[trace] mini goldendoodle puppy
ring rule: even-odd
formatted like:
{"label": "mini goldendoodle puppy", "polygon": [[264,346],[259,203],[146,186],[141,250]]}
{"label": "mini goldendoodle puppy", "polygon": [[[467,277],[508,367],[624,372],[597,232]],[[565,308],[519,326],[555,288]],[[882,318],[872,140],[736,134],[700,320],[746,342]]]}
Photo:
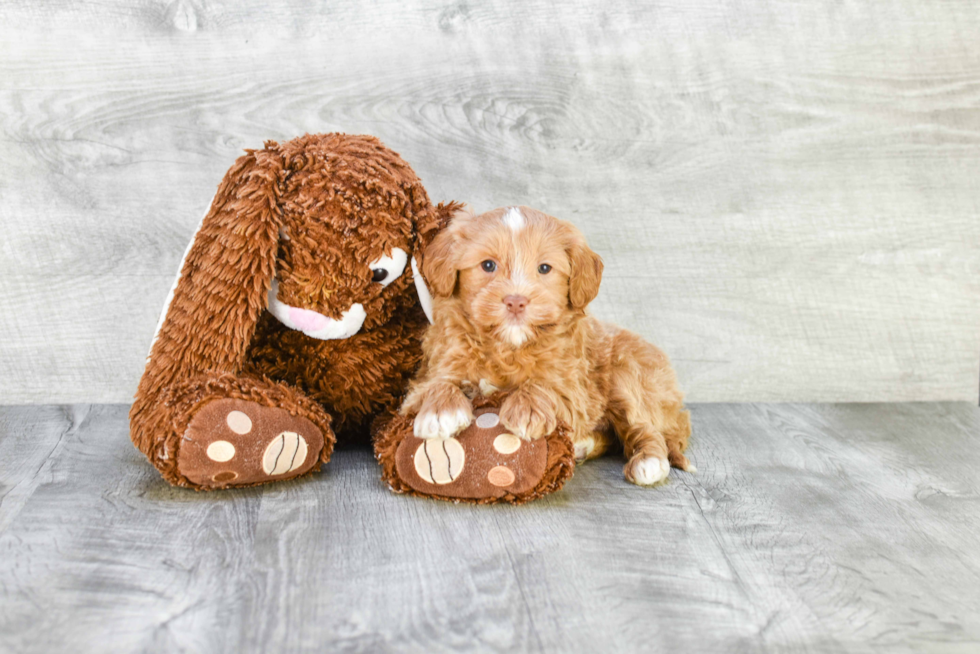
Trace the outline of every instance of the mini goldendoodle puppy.
{"label": "mini goldendoodle puppy", "polygon": [[525,206],[495,209],[477,217],[461,211],[425,251],[423,271],[433,293],[433,324],[424,337],[422,366],[401,409],[403,413],[418,412],[414,424],[416,437],[449,438],[469,425],[473,418],[470,398],[477,392],[510,391],[499,412],[503,425],[524,439],[536,439],[554,430],[559,419],[569,424],[578,461],[600,456],[620,439],[627,459],[624,475],[637,485],[653,485],[667,478],[671,465],[690,472],[695,470],[683,453],[690,435],[690,421],[667,356],[636,334],[598,320],[585,311],[598,292],[603,268],[602,259],[588,247],[582,234],[575,226]]}

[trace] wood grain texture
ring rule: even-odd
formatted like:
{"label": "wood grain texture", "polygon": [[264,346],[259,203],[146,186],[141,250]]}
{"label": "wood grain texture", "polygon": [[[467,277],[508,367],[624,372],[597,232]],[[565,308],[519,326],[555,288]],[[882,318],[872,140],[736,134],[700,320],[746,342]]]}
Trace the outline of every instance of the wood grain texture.
{"label": "wood grain texture", "polygon": [[244,148],[306,132],[336,131],[375,133],[413,164],[435,200],[462,199],[481,209],[525,203],[579,223],[608,265],[596,312],[642,333],[670,353],[691,400],[977,400],[980,375],[980,41],[980,15],[973,0],[876,2],[709,0],[610,3],[582,0],[555,6],[543,0],[510,3],[342,1],[319,5],[281,0],[209,4],[195,0],[81,3],[11,0],[0,5],[0,226],[0,392],[7,402],[128,401],[137,383],[155,323],[187,242],[225,170]]}
{"label": "wood grain texture", "polygon": [[277,485],[209,494],[171,488],[128,442],[125,405],[0,408],[3,495],[0,499],[0,650],[28,653],[53,651],[330,652],[553,652],[973,652],[980,648],[980,570],[977,469],[980,465],[980,408],[964,403],[887,405],[697,405],[693,410],[695,437],[689,454],[700,470],[695,476],[674,472],[666,487],[637,488],[622,480],[622,462],[613,456],[581,466],[561,492],[523,507],[457,505],[391,494],[381,483],[378,467],[367,450],[341,450],[319,475]]}

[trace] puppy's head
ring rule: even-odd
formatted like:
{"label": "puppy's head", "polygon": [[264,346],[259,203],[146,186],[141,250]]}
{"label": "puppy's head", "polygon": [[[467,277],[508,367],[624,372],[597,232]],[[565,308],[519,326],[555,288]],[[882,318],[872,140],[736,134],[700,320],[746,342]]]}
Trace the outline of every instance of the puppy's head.
{"label": "puppy's head", "polygon": [[438,235],[426,251],[423,270],[436,298],[456,297],[470,321],[478,328],[513,346],[520,346],[585,309],[598,293],[603,266],[601,258],[588,247],[582,233],[571,224],[527,207],[499,208],[480,215],[457,214],[448,228]]}

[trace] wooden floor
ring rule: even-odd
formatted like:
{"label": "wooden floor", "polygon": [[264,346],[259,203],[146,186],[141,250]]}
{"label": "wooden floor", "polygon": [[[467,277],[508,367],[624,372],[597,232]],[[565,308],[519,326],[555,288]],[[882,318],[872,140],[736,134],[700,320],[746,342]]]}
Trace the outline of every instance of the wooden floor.
{"label": "wooden floor", "polygon": [[712,405],[695,405],[691,457],[701,471],[695,476],[675,472],[667,486],[645,490],[625,484],[615,458],[583,465],[561,493],[524,507],[473,507],[392,495],[383,485],[368,451],[341,451],[317,477],[260,488],[207,494],[169,488],[129,443],[125,405],[0,408],[0,651],[7,652],[559,651],[564,652],[878,651],[885,652],[980,652],[980,505],[976,472],[980,467],[980,408],[966,404],[839,405]]}

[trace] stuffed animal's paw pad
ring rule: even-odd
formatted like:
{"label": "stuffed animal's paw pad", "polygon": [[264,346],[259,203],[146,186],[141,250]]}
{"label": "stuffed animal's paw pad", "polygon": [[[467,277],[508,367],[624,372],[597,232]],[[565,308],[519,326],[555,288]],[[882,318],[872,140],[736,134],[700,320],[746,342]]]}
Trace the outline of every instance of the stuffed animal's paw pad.
{"label": "stuffed animal's paw pad", "polygon": [[240,399],[225,398],[211,401],[198,410],[183,436],[178,453],[178,470],[192,482],[206,488],[218,488],[234,485],[247,485],[275,479],[288,479],[310,470],[316,463],[323,445],[323,434],[308,419],[291,415],[286,409],[266,406]]}
{"label": "stuffed animal's paw pad", "polygon": [[456,480],[462,472],[465,464],[465,451],[457,439],[447,438],[445,439],[427,439],[417,448],[414,458],[414,465],[419,477],[427,482],[441,485],[450,483]]}

